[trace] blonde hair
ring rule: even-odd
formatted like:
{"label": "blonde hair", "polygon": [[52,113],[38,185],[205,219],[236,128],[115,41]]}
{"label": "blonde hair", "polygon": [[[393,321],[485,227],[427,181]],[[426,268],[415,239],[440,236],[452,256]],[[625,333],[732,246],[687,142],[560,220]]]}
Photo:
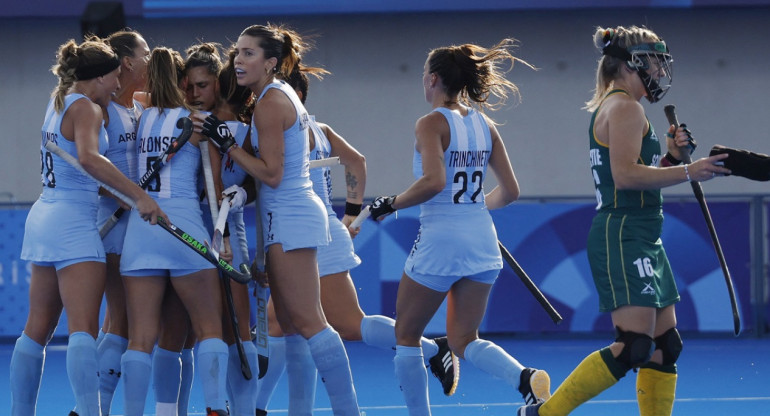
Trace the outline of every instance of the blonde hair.
{"label": "blonde hair", "polygon": [[80,68],[103,65],[108,62],[117,59],[116,53],[106,44],[97,38],[91,38],[78,45],[72,38],[60,46],[57,53],[57,62],[51,69],[52,73],[56,75],[59,79],[58,84],[52,92],[52,98],[54,98],[54,107],[57,112],[63,111],[64,105],[64,98],[70,89],[78,79],[75,72]]}
{"label": "blonde hair", "polygon": [[[594,46],[601,51],[608,46],[613,45],[626,50],[632,46],[652,42],[658,42],[662,40],[652,31],[643,27],[632,26],[627,28],[622,26],[618,26],[614,28],[607,28],[597,27],[593,36]],[[605,96],[612,88],[615,80],[619,78],[621,69],[627,62],[616,57],[603,54],[598,61],[596,73],[596,83],[593,96],[585,105],[583,108],[591,112],[596,110]]]}

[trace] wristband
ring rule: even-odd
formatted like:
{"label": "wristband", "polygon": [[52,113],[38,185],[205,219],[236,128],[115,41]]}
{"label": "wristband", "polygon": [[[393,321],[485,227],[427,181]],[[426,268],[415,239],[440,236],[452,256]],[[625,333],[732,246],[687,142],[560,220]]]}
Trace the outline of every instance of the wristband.
{"label": "wristband", "polygon": [[692,182],[692,180],[689,174],[688,165],[689,164],[684,164],[684,169],[686,176],[688,182]]}
{"label": "wristband", "polygon": [[664,158],[668,163],[667,167],[668,166],[676,166],[682,163],[682,161],[677,159],[669,152],[667,152],[664,157]]}
{"label": "wristband", "polygon": [[355,204],[348,202],[346,202],[345,207],[345,215],[348,215],[355,216],[359,215],[362,209],[362,204]]}

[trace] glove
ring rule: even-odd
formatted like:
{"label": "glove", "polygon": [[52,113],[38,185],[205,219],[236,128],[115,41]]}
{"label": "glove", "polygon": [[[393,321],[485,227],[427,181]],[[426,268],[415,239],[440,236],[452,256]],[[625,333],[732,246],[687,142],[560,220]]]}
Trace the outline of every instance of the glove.
{"label": "glove", "polygon": [[225,122],[222,121],[213,115],[210,115],[205,118],[202,128],[202,133],[207,137],[211,139],[220,150],[220,151],[227,154],[232,147],[237,145],[237,144]]}
{"label": "glove", "polygon": [[247,198],[246,190],[238,185],[232,185],[226,189],[222,193],[223,197],[226,197],[232,194],[230,202],[231,209],[239,209],[243,207]]}
{"label": "glove", "polygon": [[690,143],[689,148],[690,146],[690,154],[692,154],[697,146],[697,143],[692,136],[691,131],[688,129],[686,124],[680,124],[680,126],[687,135],[689,143]]}
{"label": "glove", "polygon": [[381,196],[374,199],[372,203],[370,208],[370,212],[371,216],[374,220],[379,221],[383,219],[396,211],[392,206],[396,199],[396,195],[391,196]]}
{"label": "glove", "polygon": [[758,181],[770,181],[770,156],[739,149],[735,149],[717,145],[710,150],[710,156],[725,153],[730,154],[727,158],[722,160],[725,168],[730,169],[732,175],[739,176]]}

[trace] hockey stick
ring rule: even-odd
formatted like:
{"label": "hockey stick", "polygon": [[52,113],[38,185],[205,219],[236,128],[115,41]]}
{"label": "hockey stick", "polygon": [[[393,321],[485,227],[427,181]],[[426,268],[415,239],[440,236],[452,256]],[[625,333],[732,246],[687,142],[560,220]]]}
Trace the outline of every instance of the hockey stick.
{"label": "hockey stick", "polygon": [[309,161],[309,169],[324,167],[333,166],[340,164],[339,157],[335,156],[336,157],[331,157],[322,159],[312,160]]}
{"label": "hockey stick", "polygon": [[[236,271],[233,267],[223,260],[215,258],[204,245],[182,230],[170,223],[167,223],[162,217],[158,217],[158,225],[176,237],[222,271],[223,273],[239,283],[246,283],[250,281],[251,277],[248,267],[241,266],[242,272]],[[87,172],[77,160],[71,155],[59,147],[53,141],[47,141],[44,146],[48,151],[52,152],[90,178],[97,182],[100,186],[104,188],[130,207],[135,208],[135,202],[114,188],[99,181]]]}
{"label": "hockey stick", "polygon": [[363,221],[371,215],[370,206],[366,205],[361,211],[359,214],[350,225],[350,228],[354,228],[352,229],[358,228],[362,225]]}
{"label": "hockey stick", "polygon": [[[146,189],[150,182],[158,176],[160,171],[165,165],[189,139],[193,132],[193,125],[191,120],[185,116],[177,120],[176,127],[183,129],[179,136],[172,141],[169,145],[152,164],[139,181],[138,184],[142,189]],[[115,210],[111,216],[100,229],[100,237],[104,238],[117,223],[126,211],[122,206]]]}
{"label": "hockey stick", "polygon": [[[258,379],[263,378],[267,371],[269,363],[268,322],[267,310],[268,302],[268,289],[257,282],[255,286],[257,309],[257,316],[255,332],[255,337],[258,356],[259,370]],[[255,185],[257,190],[255,202],[256,208],[256,249],[254,262],[260,271],[265,272],[265,258],[263,234],[263,230],[260,211],[259,181],[255,179]]]}
{"label": "hockey stick", "polygon": [[[212,250],[216,258],[221,260],[219,256],[219,252],[222,247],[223,235],[230,206],[230,202],[232,198],[232,194],[227,196],[223,202],[222,212],[218,212],[217,200],[215,192],[211,162],[209,156],[208,145],[208,141],[200,141],[200,147],[206,190],[212,221],[215,225],[214,234],[212,238]],[[241,367],[242,376],[247,380],[252,380],[252,375],[249,363],[242,342],[237,314],[235,308],[230,279],[226,277],[222,279],[228,311]],[[241,268],[247,267],[248,266],[242,264]]]}
{"label": "hockey stick", "polygon": [[[690,181],[693,192],[699,204],[710,234],[712,242],[720,264],[726,283],[732,309],[734,328],[734,333],[736,336],[740,333],[741,325],[738,307],[732,279],[715,228],[701,185],[698,181]],[[677,128],[679,127],[674,105],[665,105],[664,110],[669,123]],[[685,165],[691,163],[691,157],[688,150],[682,153],[683,159],[682,161]]]}
{"label": "hockey stick", "polygon": [[555,324],[559,324],[563,319],[561,315],[556,310],[547,299],[510,253],[504,245],[498,239],[498,245],[503,257],[507,263],[521,280],[526,287],[548,314]]}

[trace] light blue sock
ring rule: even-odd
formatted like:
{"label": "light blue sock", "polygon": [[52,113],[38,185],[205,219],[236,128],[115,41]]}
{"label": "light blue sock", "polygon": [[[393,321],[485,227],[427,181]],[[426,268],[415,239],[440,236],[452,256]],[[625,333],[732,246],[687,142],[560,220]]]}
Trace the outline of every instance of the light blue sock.
{"label": "light blue sock", "polygon": [[121,368],[120,364],[122,355],[126,350],[128,343],[127,339],[115,334],[105,334],[100,331],[101,339],[97,338],[97,353],[99,368],[99,386],[101,413],[104,415],[109,415],[114,393],[121,376]]}
{"label": "light blue sock", "polygon": [[252,416],[256,408],[256,392],[258,376],[258,356],[255,344],[251,342],[243,342],[243,347],[252,375],[251,380],[246,380],[242,374],[240,360],[237,349],[237,344],[234,344],[229,347],[228,390],[230,394],[230,414],[238,416],[244,415]]}
{"label": "light blue sock", "polygon": [[[363,318],[361,324],[361,329],[362,341],[368,345],[386,349],[395,349],[396,345],[395,328],[395,320],[386,316],[378,315],[368,315]],[[433,340],[422,337],[421,344],[425,357],[431,357],[438,353],[438,347]]]}
{"label": "light blue sock", "polygon": [[97,348],[97,350],[103,339],[106,334],[103,330],[103,329],[100,328],[97,335],[96,342]]}
{"label": "light blue sock", "polygon": [[215,410],[224,410],[227,406],[227,399],[226,386],[228,359],[228,347],[220,338],[210,338],[199,342],[197,356],[200,379],[203,392],[205,406]]}
{"label": "light blue sock", "polygon": [[84,416],[99,415],[99,383],[96,341],[91,335],[85,332],[75,332],[69,335],[66,357],[66,365],[68,377],[74,394],[79,415]]}
{"label": "light blue sock", "polygon": [[421,347],[410,347],[397,345],[396,350],[396,354],[394,360],[395,372],[410,415],[411,416],[431,416],[429,403],[427,371],[425,366]]}
{"label": "light blue sock", "polygon": [[167,350],[156,346],[152,356],[152,373],[153,387],[156,403],[156,414],[159,405],[162,408],[176,408],[179,395],[181,380],[181,373],[182,369],[181,356],[179,352]]}
{"label": "light blue sock", "polygon": [[45,347],[39,344],[23,333],[16,341],[11,359],[10,366],[11,416],[27,416],[35,414],[36,402],[40,387],[45,357]]}
{"label": "light blue sock", "polygon": [[150,354],[135,350],[127,349],[123,355],[121,360],[122,376],[124,383],[124,410],[125,416],[142,416],[144,413],[144,409],[151,378],[151,368],[152,360]]}
{"label": "light blue sock", "polygon": [[307,340],[299,334],[285,336],[286,360],[286,371],[288,376],[289,388],[289,414],[293,415],[302,416],[312,415],[312,411],[315,397],[317,376],[316,365],[313,360]]}
{"label": "light blue sock", "polygon": [[178,416],[187,416],[188,406],[189,408],[189,402],[194,376],[195,365],[194,364],[194,352],[192,348],[182,350],[181,358],[182,368],[178,402]]}
{"label": "light blue sock", "polygon": [[328,327],[309,338],[308,343],[314,361],[328,394],[333,413],[342,416],[353,415],[358,416],[360,412],[358,406],[347,354],[339,334],[330,327]]}
{"label": "light blue sock", "polygon": [[518,390],[519,385],[520,375],[524,367],[515,359],[507,353],[499,346],[487,340],[477,339],[467,345],[465,349],[464,356],[465,360],[469,362],[479,369],[487,373],[504,380]]}
{"label": "light blue sock", "polygon": [[268,342],[269,362],[266,373],[258,383],[256,403],[256,409],[266,410],[272,395],[286,367],[286,350],[285,339],[282,337],[274,337],[268,336]]}

